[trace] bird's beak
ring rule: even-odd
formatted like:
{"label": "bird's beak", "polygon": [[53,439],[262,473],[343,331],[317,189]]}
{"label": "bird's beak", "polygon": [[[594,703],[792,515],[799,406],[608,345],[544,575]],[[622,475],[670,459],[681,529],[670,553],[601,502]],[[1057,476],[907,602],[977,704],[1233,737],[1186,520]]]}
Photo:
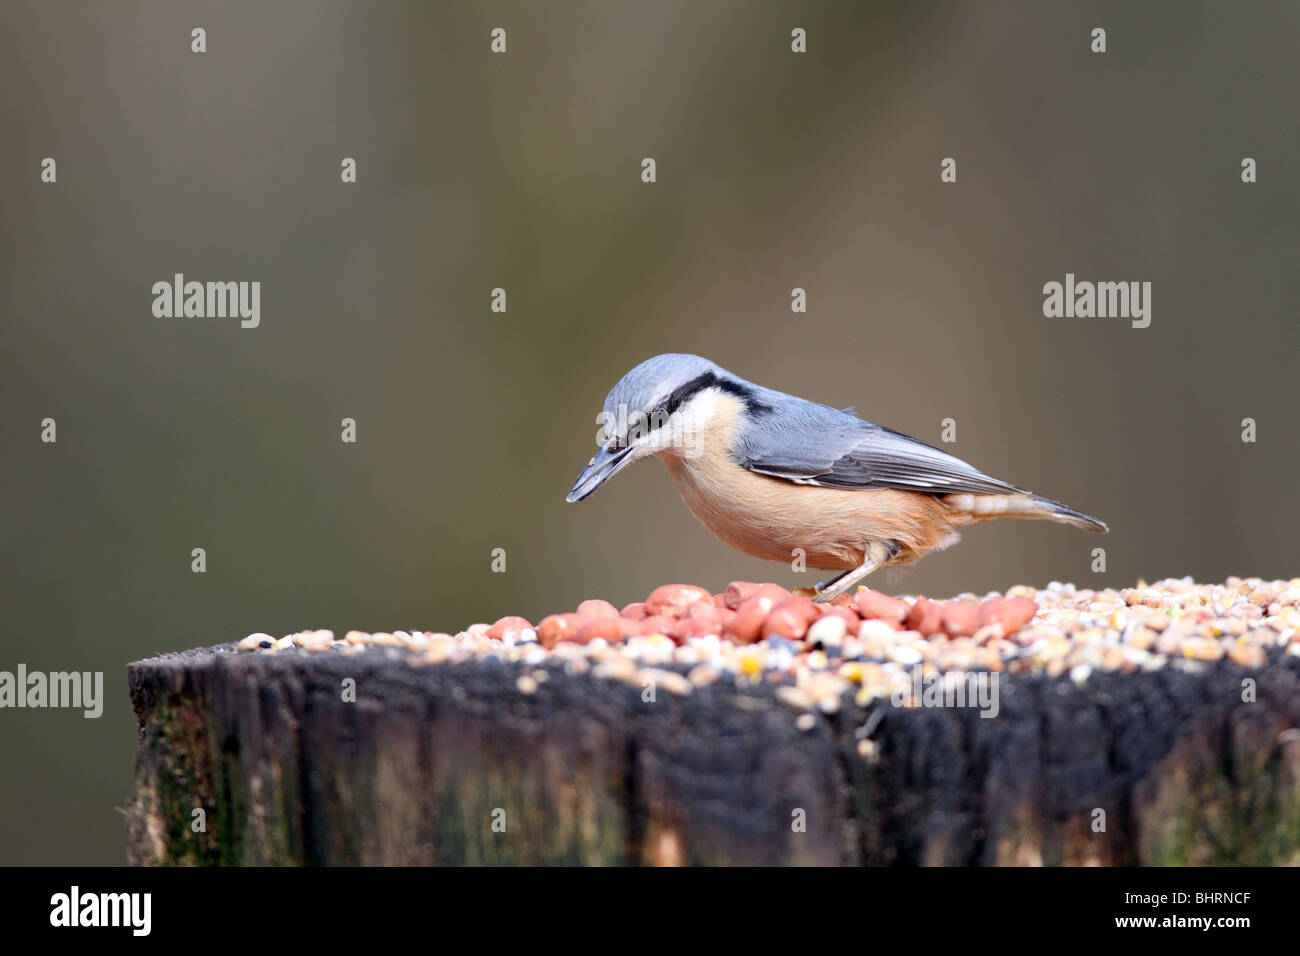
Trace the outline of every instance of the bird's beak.
{"label": "bird's beak", "polygon": [[632,445],[611,451],[610,445],[605,445],[601,449],[580,474],[566,497],[566,501],[571,503],[583,500],[633,460],[631,456]]}

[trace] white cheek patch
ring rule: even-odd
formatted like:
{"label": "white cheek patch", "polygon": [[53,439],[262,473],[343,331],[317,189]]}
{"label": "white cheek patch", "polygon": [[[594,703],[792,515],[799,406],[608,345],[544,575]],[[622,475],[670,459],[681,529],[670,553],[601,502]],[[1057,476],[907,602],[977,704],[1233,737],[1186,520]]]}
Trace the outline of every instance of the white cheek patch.
{"label": "white cheek patch", "polygon": [[703,437],[717,412],[719,395],[717,389],[708,388],[695,395],[658,427],[636,438],[632,443],[637,455],[654,454],[671,449],[676,449],[686,458],[696,457],[702,449]]}

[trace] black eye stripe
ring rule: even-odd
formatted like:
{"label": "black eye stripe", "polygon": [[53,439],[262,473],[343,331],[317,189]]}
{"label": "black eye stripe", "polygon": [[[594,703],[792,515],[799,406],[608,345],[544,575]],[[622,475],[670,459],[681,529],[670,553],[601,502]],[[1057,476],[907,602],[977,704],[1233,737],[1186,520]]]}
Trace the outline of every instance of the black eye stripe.
{"label": "black eye stripe", "polygon": [[[710,371],[702,374],[678,387],[662,399],[651,406],[650,410],[639,413],[642,428],[651,429],[660,427],[666,423],[666,419],[701,392],[710,387],[714,387],[741,400],[750,414],[755,416],[772,413],[772,407],[758,401],[756,392],[745,384],[721,377]],[[628,435],[618,435],[610,438],[615,449],[628,445]],[[634,423],[630,420],[629,427]]]}
{"label": "black eye stripe", "polygon": [[674,390],[660,405],[670,415],[696,395],[707,388],[714,387],[739,399],[744,403],[751,414],[760,414],[772,411],[771,407],[757,401],[754,391],[745,385],[728,379],[720,378],[710,370],[702,374]]}

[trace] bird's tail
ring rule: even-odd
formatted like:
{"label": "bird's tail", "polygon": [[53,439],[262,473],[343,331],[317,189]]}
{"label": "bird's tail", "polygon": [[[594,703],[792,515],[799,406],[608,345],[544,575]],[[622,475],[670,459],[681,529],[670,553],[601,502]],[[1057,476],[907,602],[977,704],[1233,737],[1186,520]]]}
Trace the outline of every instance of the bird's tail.
{"label": "bird's tail", "polygon": [[1013,494],[975,494],[962,493],[946,495],[942,500],[944,505],[954,517],[960,517],[963,524],[1003,518],[1047,519],[1067,524],[1094,533],[1105,533],[1109,529],[1104,522],[1053,500],[1036,496],[1029,493]]}

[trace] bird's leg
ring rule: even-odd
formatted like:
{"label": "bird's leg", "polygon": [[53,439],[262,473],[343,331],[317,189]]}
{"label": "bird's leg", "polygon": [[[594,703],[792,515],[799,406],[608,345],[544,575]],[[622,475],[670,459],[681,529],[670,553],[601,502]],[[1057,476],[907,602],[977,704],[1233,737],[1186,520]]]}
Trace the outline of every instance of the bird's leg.
{"label": "bird's leg", "polygon": [[828,603],[855,586],[879,566],[879,562],[869,557],[858,567],[844,572],[829,580],[826,584],[812,600],[817,603]]}
{"label": "bird's leg", "polygon": [[831,586],[848,574],[853,569],[849,569],[840,572],[824,582],[817,583],[814,587],[815,591],[820,592]]}

